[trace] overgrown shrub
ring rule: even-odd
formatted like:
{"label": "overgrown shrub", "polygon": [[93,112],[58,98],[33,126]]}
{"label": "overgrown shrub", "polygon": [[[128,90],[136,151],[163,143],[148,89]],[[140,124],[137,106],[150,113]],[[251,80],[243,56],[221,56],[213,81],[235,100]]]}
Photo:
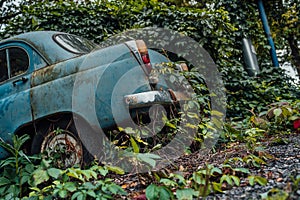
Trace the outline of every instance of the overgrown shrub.
{"label": "overgrown shrub", "polygon": [[296,101],[299,98],[300,94],[299,86],[295,85],[282,69],[278,68],[263,69],[256,77],[249,77],[242,67],[231,67],[233,68],[223,69],[223,77],[225,80],[225,86],[227,90],[227,99],[228,104],[227,111],[227,118],[237,118],[241,119],[252,115],[252,113],[260,113],[267,110],[269,105],[272,103],[284,100]]}
{"label": "overgrown shrub", "polygon": [[126,195],[126,192],[111,179],[107,177],[109,172],[124,174],[123,170],[117,167],[107,166],[99,166],[97,162],[94,163],[85,169],[74,167],[63,170],[54,167],[52,161],[44,160],[40,156],[28,157],[22,152],[22,146],[29,138],[27,134],[20,137],[14,135],[12,145],[0,140],[0,146],[6,149],[10,153],[9,157],[0,162],[0,199],[28,199],[32,200],[45,199],[98,199],[113,199],[121,195]]}

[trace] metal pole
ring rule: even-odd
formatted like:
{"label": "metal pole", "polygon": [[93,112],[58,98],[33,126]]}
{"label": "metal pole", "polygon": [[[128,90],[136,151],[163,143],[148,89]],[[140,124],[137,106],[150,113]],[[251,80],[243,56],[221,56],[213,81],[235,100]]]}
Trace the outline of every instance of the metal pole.
{"label": "metal pole", "polygon": [[271,54],[272,60],[274,67],[279,67],[279,63],[277,57],[275,47],[271,34],[270,29],[269,27],[267,18],[264,7],[263,2],[262,0],[258,0],[258,6],[260,14],[264,29],[265,33],[266,33],[269,44],[271,47]]}

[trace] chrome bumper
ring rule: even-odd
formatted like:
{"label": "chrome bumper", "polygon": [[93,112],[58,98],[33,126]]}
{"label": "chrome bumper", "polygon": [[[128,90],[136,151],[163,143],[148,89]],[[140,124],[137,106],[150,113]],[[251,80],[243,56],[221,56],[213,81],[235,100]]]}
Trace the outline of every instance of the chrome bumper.
{"label": "chrome bumper", "polygon": [[134,94],[129,95],[125,95],[124,99],[127,106],[128,104],[129,108],[137,108],[150,106],[156,104],[165,105],[178,103],[179,101],[188,100],[189,100],[189,97],[185,94],[181,92],[175,92],[171,90],[167,90],[169,91],[151,91]]}

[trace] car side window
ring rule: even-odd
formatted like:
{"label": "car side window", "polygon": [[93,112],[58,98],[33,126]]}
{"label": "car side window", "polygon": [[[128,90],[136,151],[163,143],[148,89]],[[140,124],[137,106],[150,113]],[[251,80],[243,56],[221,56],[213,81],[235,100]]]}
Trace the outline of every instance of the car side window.
{"label": "car side window", "polygon": [[9,59],[11,76],[9,77],[13,77],[21,74],[27,71],[27,70],[29,66],[29,59],[27,54],[23,49],[14,47],[8,49],[9,53]]}
{"label": "car side window", "polygon": [[29,66],[29,58],[26,52],[26,51],[21,48],[13,47],[8,47],[10,48],[2,49],[0,51],[0,82],[2,82],[12,77],[17,76],[21,74],[26,72]]}
{"label": "car side window", "polygon": [[0,50],[0,82],[2,82],[8,79],[8,74],[7,63],[6,54],[6,50]]}

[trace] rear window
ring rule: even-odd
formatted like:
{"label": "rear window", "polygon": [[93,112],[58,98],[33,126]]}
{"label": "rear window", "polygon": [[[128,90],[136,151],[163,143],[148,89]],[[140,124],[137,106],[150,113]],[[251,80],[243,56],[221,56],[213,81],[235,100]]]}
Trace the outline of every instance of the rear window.
{"label": "rear window", "polygon": [[86,39],[75,35],[63,34],[58,34],[54,36],[54,40],[62,47],[67,50],[73,53],[80,54],[85,54],[90,52],[98,46],[94,43]]}

